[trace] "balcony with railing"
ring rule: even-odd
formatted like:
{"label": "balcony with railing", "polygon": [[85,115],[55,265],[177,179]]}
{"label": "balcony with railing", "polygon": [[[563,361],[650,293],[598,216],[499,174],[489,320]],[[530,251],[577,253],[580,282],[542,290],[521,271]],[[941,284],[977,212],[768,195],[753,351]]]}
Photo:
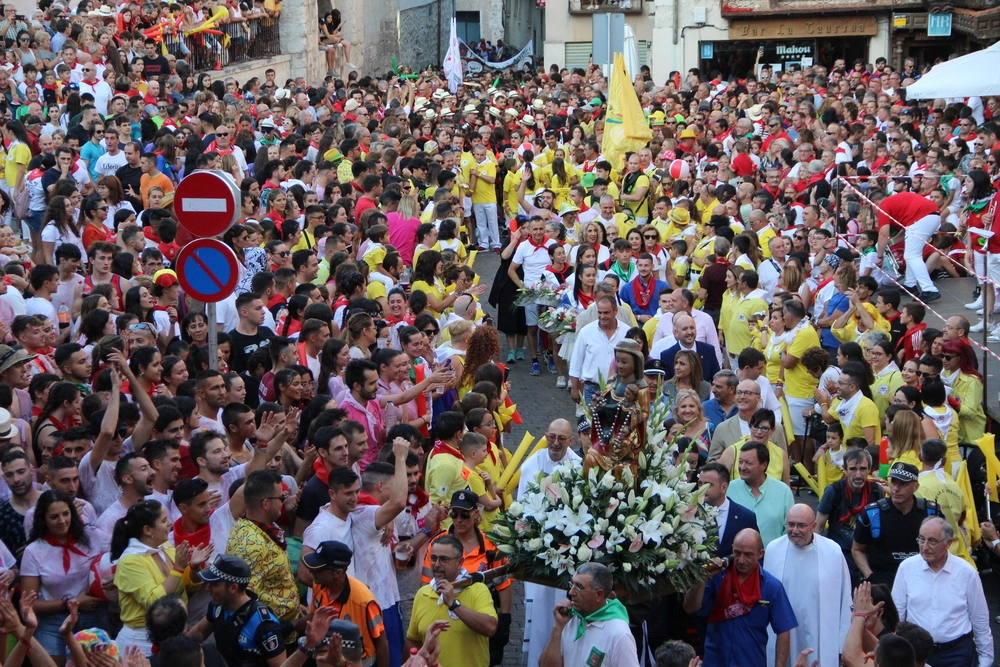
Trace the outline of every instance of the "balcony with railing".
{"label": "balcony with railing", "polygon": [[179,58],[185,58],[195,72],[217,70],[230,66],[255,60],[272,58],[281,54],[278,17],[260,17],[223,24],[212,30],[198,32],[181,37],[170,37],[165,39],[165,44],[168,50]]}
{"label": "balcony with railing", "polygon": [[642,0],[569,0],[569,12],[572,14],[591,14],[603,12],[610,12],[632,14],[637,14],[642,12]]}

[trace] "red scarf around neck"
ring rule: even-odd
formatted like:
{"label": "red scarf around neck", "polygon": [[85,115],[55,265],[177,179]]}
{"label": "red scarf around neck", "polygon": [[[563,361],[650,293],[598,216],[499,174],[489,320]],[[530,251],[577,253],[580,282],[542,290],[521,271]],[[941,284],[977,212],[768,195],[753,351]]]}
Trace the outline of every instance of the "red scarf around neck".
{"label": "red scarf around neck", "polygon": [[533,248],[547,250],[547,246],[549,239],[547,236],[543,236],[543,238],[540,244],[536,244],[531,236],[528,236],[526,240]]}
{"label": "red scarf around neck", "polygon": [[869,504],[869,496],[870,486],[867,479],[860,494],[860,502],[854,507],[849,506],[853,503],[852,491],[849,483],[845,481],[845,493],[848,503],[848,511],[844,516],[839,519],[839,523],[843,524],[847,524],[853,520],[853,518],[861,514],[866,506]]}
{"label": "red scarf around neck", "polygon": [[77,541],[73,538],[68,536],[66,542],[61,542],[50,534],[45,534],[45,541],[52,546],[57,547],[62,549],[62,562],[64,569],[64,574],[68,573],[71,565],[71,553],[86,558],[87,554],[75,546]]}
{"label": "red scarf around neck", "polygon": [[432,457],[439,455],[452,455],[460,460],[465,461],[464,457],[460,451],[441,441],[437,440],[434,445],[430,456]]}
{"label": "red scarf around neck", "polygon": [[594,301],[594,294],[587,294],[581,291],[577,297],[578,302],[582,310],[586,310]]}
{"label": "red scarf around neck", "polygon": [[656,286],[656,282],[653,276],[650,276],[648,283],[646,287],[641,286],[641,277],[637,276],[632,282],[632,291],[637,305],[642,309],[647,309],[652,301],[654,291]]}
{"label": "red scarf around neck", "polygon": [[380,506],[381,504],[377,500],[367,493],[362,490],[359,494],[358,506]]}
{"label": "red scarf around neck", "polygon": [[760,566],[756,566],[745,581],[741,582],[734,563],[729,567],[719,588],[713,609],[707,622],[717,622],[736,618],[748,614],[761,598],[760,585],[761,585]]}
{"label": "red scarf around neck", "polygon": [[186,532],[183,526],[182,519],[180,518],[175,521],[173,528],[175,540],[175,544],[179,545],[186,542],[190,545],[192,549],[201,547],[207,544],[211,541],[211,535],[210,524],[206,523],[195,531],[191,533]]}
{"label": "red scarf around neck", "polygon": [[318,458],[313,462],[313,467],[315,475],[325,486],[328,485],[329,473],[322,459]]}

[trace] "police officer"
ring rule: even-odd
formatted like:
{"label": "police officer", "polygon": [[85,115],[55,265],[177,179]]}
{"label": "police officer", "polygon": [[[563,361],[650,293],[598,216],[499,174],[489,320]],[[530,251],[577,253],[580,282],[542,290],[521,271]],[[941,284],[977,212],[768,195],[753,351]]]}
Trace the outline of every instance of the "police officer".
{"label": "police officer", "polygon": [[199,573],[211,598],[207,615],[188,633],[203,641],[214,633],[219,652],[224,656],[230,667],[280,667],[285,659],[285,647],[281,622],[267,606],[258,601],[255,594],[247,589],[251,576],[250,566],[243,560],[228,553],[217,556],[211,567]]}
{"label": "police officer", "polygon": [[914,465],[896,461],[888,473],[890,493],[889,497],[867,505],[858,518],[851,551],[858,569],[864,579],[874,584],[885,584],[891,587],[900,563],[907,558],[918,553],[917,540],[922,522],[926,517],[942,515],[936,503],[913,496],[919,487],[919,472]]}

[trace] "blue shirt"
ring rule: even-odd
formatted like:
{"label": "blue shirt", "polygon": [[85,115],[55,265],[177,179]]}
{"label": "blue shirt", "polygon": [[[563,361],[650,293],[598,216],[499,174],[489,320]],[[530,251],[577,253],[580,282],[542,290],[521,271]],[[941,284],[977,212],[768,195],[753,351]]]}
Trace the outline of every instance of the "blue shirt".
{"label": "blue shirt", "polygon": [[95,170],[97,161],[106,152],[103,146],[99,145],[95,145],[92,141],[88,141],[80,148],[80,157],[87,162],[89,173],[96,187],[96,181],[101,177]]}
{"label": "blue shirt", "polygon": [[794,505],[794,498],[790,488],[782,482],[765,476],[765,481],[759,488],[759,497],[755,498],[747,484],[741,479],[735,479],[730,483],[727,493],[728,498],[754,512],[765,548],[772,541],[785,534],[785,521],[788,510]]}
{"label": "blue shirt", "polygon": [[705,417],[716,427],[726,420],[732,417],[738,413],[738,407],[734,404],[728,413],[724,413],[722,407],[714,397],[704,403],[703,406]]}
{"label": "blue shirt", "polygon": [[[846,312],[850,306],[850,301],[848,297],[842,293],[836,292],[827,303],[823,316],[828,317],[837,311]],[[828,348],[840,348],[841,342],[833,334],[830,327],[823,327],[820,340],[822,346]]]}
{"label": "blue shirt", "polygon": [[[768,641],[767,628],[769,624],[775,635],[790,631],[799,625],[781,582],[760,567],[760,601],[746,614],[734,618],[708,623],[705,641],[704,665],[715,667],[766,667],[766,649]],[[710,578],[706,583],[702,606],[697,613],[702,616],[709,616],[715,604],[717,594],[726,572],[722,571]]]}
{"label": "blue shirt", "polygon": [[637,304],[633,287],[633,282],[641,281],[638,275],[634,279],[621,287],[619,294],[620,299],[631,307],[633,314],[637,316],[641,315],[654,316],[658,310],[658,302],[660,290],[669,289],[669,285],[665,282],[651,277],[652,284],[652,292],[649,303],[646,308],[642,308]]}

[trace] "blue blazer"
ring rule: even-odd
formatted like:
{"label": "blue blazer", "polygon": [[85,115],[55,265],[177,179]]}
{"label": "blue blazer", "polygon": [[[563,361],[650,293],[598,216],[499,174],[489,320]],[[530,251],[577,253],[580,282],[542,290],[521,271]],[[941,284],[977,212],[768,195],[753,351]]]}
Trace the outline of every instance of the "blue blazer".
{"label": "blue blazer", "polygon": [[753,511],[730,500],[730,506],[724,533],[719,538],[716,556],[723,558],[731,556],[733,540],[740,531],[747,528],[758,529],[755,515]]}
{"label": "blue blazer", "polygon": [[[710,383],[716,373],[720,370],[716,349],[709,344],[699,341],[695,341],[696,351],[701,360],[702,366],[702,379]],[[674,345],[661,352],[660,359],[664,362],[666,375],[664,379],[668,380],[672,378],[674,374],[674,359],[677,352],[681,349],[679,342]]]}

